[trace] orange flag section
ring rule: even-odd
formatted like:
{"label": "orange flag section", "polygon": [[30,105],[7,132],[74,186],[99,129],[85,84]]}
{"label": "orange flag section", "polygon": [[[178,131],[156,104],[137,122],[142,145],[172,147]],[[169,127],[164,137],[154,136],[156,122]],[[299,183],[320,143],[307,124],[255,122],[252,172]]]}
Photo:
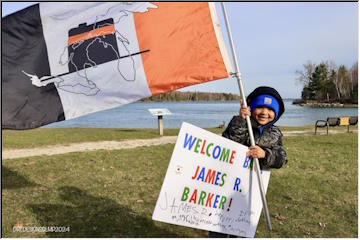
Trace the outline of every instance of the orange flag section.
{"label": "orange flag section", "polygon": [[145,73],[152,95],[163,93],[187,86],[228,77],[228,73],[225,66],[223,58],[220,51],[213,24],[208,2],[173,2],[169,3],[163,2],[156,2],[158,9],[150,9],[148,13],[134,14],[134,18],[138,42],[140,51],[147,49],[151,51],[146,54],[142,54],[142,59]]}
{"label": "orange flag section", "polygon": [[68,44],[69,46],[75,43],[87,40],[93,38],[106,35],[113,34],[115,33],[115,29],[114,25],[109,25],[111,26],[105,26],[91,30],[91,31],[73,36],[69,37],[68,42]]}

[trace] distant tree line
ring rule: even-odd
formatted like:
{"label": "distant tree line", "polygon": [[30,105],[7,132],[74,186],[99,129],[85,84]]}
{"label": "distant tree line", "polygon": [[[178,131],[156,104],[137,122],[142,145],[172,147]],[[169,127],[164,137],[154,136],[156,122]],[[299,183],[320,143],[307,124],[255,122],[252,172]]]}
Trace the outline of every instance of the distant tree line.
{"label": "distant tree line", "polygon": [[140,100],[140,101],[144,102],[155,101],[159,102],[162,101],[229,101],[238,100],[240,99],[239,95],[228,93],[221,93],[199,92],[187,92],[173,91],[173,92],[161,94]]}
{"label": "distant tree line", "polygon": [[321,102],[326,102],[357,103],[358,95],[358,65],[357,61],[349,70],[344,64],[337,67],[335,63],[331,61],[324,61],[319,64],[311,63],[313,62],[309,61],[303,65],[304,69],[296,71],[297,79],[299,82],[303,84],[302,97],[302,101],[313,100]]}

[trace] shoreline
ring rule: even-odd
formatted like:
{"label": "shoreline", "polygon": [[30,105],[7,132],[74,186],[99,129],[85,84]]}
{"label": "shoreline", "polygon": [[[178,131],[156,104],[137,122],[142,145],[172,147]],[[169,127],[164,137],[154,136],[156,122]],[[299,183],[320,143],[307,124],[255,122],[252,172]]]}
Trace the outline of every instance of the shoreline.
{"label": "shoreline", "polygon": [[294,105],[297,105],[302,107],[319,108],[358,108],[358,104],[350,103],[344,103],[336,102],[332,103],[326,102],[307,102],[299,100],[295,100],[291,103]]}

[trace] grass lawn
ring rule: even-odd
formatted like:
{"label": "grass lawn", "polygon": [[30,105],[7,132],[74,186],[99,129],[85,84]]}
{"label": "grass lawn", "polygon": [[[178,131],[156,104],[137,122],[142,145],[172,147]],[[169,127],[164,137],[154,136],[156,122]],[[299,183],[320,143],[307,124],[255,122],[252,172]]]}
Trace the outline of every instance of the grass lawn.
{"label": "grass lawn", "polygon": [[[6,149],[25,148],[40,147],[48,145],[66,145],[72,143],[104,141],[120,141],[130,139],[146,139],[159,137],[157,129],[129,129],[89,128],[38,128],[36,129],[22,131],[6,130],[2,130],[2,148]],[[297,127],[279,127],[283,131],[314,131],[314,126]],[[164,129],[164,136],[174,136],[178,134],[179,129]],[[209,131],[219,134],[223,132],[225,129],[217,128],[210,128]],[[334,130],[346,132],[347,130],[345,126],[330,128],[330,130]],[[322,133],[326,133],[326,128],[319,128],[318,132]],[[350,126],[351,131],[357,129],[357,126]]]}
{"label": "grass lawn", "polygon": [[[133,139],[146,139],[159,137],[158,130],[156,129],[125,129],[113,128],[115,129],[107,128],[38,128],[36,129],[22,131],[6,130],[2,130],[2,148],[8,149],[40,147],[47,145],[56,145],[85,142],[106,141],[119,141]],[[178,135],[179,129],[164,129],[164,136],[173,136]],[[224,130],[220,128],[212,128],[207,130],[217,133],[220,133]]]}
{"label": "grass lawn", "polygon": [[[129,139],[144,139],[155,138],[159,136],[157,130],[158,129],[141,129],[141,131],[137,129],[119,129],[85,128],[39,128],[35,129],[22,131],[6,130],[2,130],[2,147],[7,149],[12,148],[26,148],[39,147],[47,145],[78,143],[81,142],[104,141],[112,141],[110,140],[119,141]],[[171,129],[163,131],[165,135],[177,135],[179,130],[177,129]]]}
{"label": "grass lawn", "polygon": [[[153,221],[151,217],[164,178],[174,145],[166,145],[123,150],[86,152],[8,160],[2,161],[2,237],[206,237],[208,232]],[[289,156],[289,163],[281,169],[272,171],[267,198],[273,229],[271,233],[267,232],[264,218],[261,216],[255,237],[358,237],[358,185],[357,181],[358,137],[357,133],[332,135],[285,137],[283,142]],[[12,230],[15,224],[19,226],[70,226],[70,232],[62,233],[19,233]],[[103,129],[104,134],[115,139],[156,137],[156,130],[127,132],[123,130]],[[57,141],[52,139],[58,133],[46,134],[45,129],[36,129],[34,133],[40,132],[45,139],[37,138],[38,142]],[[96,139],[103,138],[98,129],[93,131],[100,134],[97,138],[91,135],[91,129],[85,138]],[[5,136],[3,145],[11,146],[7,141],[15,137]],[[77,139],[83,139],[85,134],[74,131],[73,135],[78,135]],[[18,146],[24,147],[25,140]],[[26,139],[31,139],[30,134]]]}

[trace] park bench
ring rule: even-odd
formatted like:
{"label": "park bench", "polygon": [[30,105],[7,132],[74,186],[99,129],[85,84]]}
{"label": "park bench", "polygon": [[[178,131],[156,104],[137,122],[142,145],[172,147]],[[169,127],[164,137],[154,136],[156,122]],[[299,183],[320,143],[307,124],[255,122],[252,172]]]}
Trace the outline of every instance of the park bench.
{"label": "park bench", "polygon": [[357,116],[353,116],[349,117],[345,116],[347,117],[328,117],[326,121],[324,120],[317,120],[315,124],[315,136],[317,132],[317,128],[327,127],[327,136],[329,127],[340,126],[347,126],[347,132],[349,132],[349,129],[351,125],[356,125],[358,121],[358,117]]}
{"label": "park bench", "polygon": [[349,133],[349,129],[351,125],[356,125],[358,122],[358,116],[350,116],[349,119],[349,123],[347,125],[347,129]]}
{"label": "park bench", "polygon": [[317,128],[321,128],[326,127],[327,129],[327,136],[328,134],[328,130],[331,125],[331,127],[335,126],[338,126],[340,121],[341,120],[337,117],[328,117],[326,121],[324,120],[317,120],[315,124],[315,136],[317,132]]}

